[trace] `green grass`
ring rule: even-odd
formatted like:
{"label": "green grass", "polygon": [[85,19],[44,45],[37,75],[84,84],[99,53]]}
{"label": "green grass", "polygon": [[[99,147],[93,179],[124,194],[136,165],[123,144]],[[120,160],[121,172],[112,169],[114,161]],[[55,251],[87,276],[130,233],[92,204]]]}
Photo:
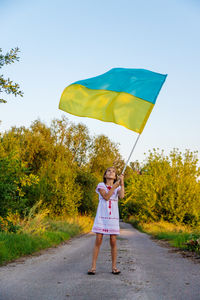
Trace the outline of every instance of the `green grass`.
{"label": "green grass", "polygon": [[[185,244],[188,239],[189,239],[190,233],[185,233],[167,232],[156,232],[158,233],[154,233],[153,235],[155,238],[169,241],[170,245],[176,247],[184,249],[187,249],[187,246]],[[148,231],[147,233],[149,233]]]}
{"label": "green grass", "polygon": [[0,265],[18,258],[25,255],[31,254],[38,251],[42,249],[48,248],[59,244],[81,233],[85,233],[91,231],[92,219],[87,217],[79,216],[81,217],[65,220],[56,220],[48,219],[48,229],[45,231],[38,234],[24,233],[23,232],[17,233],[0,232]]}
{"label": "green grass", "polygon": [[35,236],[29,234],[25,234],[21,233],[21,234],[0,233],[0,264],[7,262],[20,257],[24,255],[30,254],[37,251],[53,246],[57,245],[62,242],[69,239],[71,236],[66,232],[55,232],[47,231],[43,233],[43,234]]}
{"label": "green grass", "polygon": [[169,244],[174,247],[176,247],[182,249],[188,249],[187,245],[184,244],[192,237],[190,236],[200,237],[200,232],[199,227],[195,229],[185,225],[179,224],[173,224],[165,221],[146,223],[141,223],[136,220],[132,217],[132,219],[130,216],[129,220],[124,220],[127,222],[133,225],[133,227],[134,227],[142,232],[149,234],[155,238],[157,239],[169,241]]}

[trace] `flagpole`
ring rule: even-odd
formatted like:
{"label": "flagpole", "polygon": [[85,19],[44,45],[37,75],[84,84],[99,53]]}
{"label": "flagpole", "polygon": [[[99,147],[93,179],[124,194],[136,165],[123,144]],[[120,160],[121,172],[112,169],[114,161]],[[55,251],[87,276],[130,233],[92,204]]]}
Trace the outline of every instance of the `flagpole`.
{"label": "flagpole", "polygon": [[132,154],[135,148],[140,136],[140,134],[139,134],[135,142],[130,154],[125,165],[123,169],[122,173],[123,175],[128,164]]}

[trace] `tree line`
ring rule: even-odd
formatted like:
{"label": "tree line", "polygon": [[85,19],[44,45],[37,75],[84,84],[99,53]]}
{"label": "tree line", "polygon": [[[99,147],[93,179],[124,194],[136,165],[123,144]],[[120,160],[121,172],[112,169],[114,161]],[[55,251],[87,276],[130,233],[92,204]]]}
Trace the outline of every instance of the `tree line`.
{"label": "tree line", "polygon": [[[107,167],[114,165],[119,175],[125,165],[119,151],[119,144],[113,143],[106,135],[90,136],[87,126],[80,123],[76,125],[64,117],[60,119],[54,119],[49,126],[38,120],[34,121],[29,128],[21,127],[14,127],[0,135],[0,216],[5,217],[8,213],[17,211],[23,216],[27,215],[32,207],[40,200],[41,208],[48,208],[50,216],[86,214],[94,216],[98,205],[98,199],[95,189],[98,182],[102,181],[102,175]],[[196,225],[200,223],[200,169],[198,165],[198,153],[187,150],[183,154],[177,149],[173,149],[168,156],[158,149],[153,149],[146,155],[146,159],[141,163],[137,161],[130,163],[125,172],[125,188],[126,194],[125,198],[119,201],[120,217],[127,218],[134,216],[136,220],[146,222],[164,220],[175,223],[182,223]]]}
{"label": "tree line", "polygon": [[80,213],[94,214],[98,203],[98,201],[95,191],[95,185],[102,180],[102,176],[104,171],[108,166],[113,165],[119,170],[123,168],[124,162],[119,152],[118,145],[109,140],[109,138],[103,135],[91,137],[86,126],[82,124],[75,125],[64,117],[61,119],[56,119],[51,122],[50,127],[46,125],[39,120],[33,122],[30,128],[20,127],[14,127],[7,131],[1,134],[0,145],[0,216],[6,216],[9,211],[17,211],[22,215],[26,215],[34,204],[38,201],[42,201],[42,207],[49,209],[51,215],[61,215],[63,214],[72,215]]}
{"label": "tree line", "polygon": [[200,168],[198,165],[198,152],[187,150],[183,153],[176,148],[172,149],[168,155],[165,155],[163,150],[156,149],[150,150],[143,163],[142,166],[133,163],[133,167],[135,167],[135,172],[132,172],[126,182],[126,197],[122,204],[122,210],[124,217],[134,216],[136,221],[143,222],[155,222],[163,220],[173,223],[179,223],[188,224],[194,226],[200,225]]}

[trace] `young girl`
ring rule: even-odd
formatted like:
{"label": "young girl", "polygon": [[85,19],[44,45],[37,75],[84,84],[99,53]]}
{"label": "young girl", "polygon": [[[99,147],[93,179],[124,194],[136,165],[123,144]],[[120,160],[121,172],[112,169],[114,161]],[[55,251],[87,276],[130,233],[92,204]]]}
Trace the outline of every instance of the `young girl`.
{"label": "young girl", "polygon": [[116,268],[117,252],[116,236],[120,234],[119,223],[118,198],[118,196],[123,199],[124,195],[124,182],[123,175],[120,175],[118,180],[117,177],[116,171],[114,167],[109,167],[105,172],[103,176],[103,181],[97,185],[96,191],[99,195],[99,202],[96,215],[93,226],[92,231],[96,233],[96,239],[93,252],[92,267],[88,271],[88,275],[95,275],[96,269],[96,263],[100,247],[102,242],[103,234],[110,235],[110,239],[112,262],[112,274],[119,274],[120,270]]}

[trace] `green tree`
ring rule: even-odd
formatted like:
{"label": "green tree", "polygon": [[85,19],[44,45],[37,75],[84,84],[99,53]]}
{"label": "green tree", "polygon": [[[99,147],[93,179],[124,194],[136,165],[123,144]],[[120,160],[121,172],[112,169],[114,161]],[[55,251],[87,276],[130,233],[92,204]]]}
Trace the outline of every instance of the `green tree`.
{"label": "green tree", "polygon": [[133,161],[135,162],[130,162],[130,166],[133,171],[138,173],[139,175],[141,172],[141,167],[139,162],[137,161]]}
{"label": "green tree", "polygon": [[175,223],[178,222],[182,223],[197,224],[200,220],[200,181],[199,183],[200,169],[198,163],[197,153],[186,150],[184,154],[183,154],[175,148],[168,156],[165,156],[163,151],[160,153],[154,149],[155,150],[149,152],[149,155],[143,165],[142,171],[141,175],[136,172],[134,172],[127,182],[126,193],[126,197],[123,201],[123,212],[124,216],[134,215],[136,217],[141,221],[158,221],[162,219]]}
{"label": "green tree", "polygon": [[42,199],[43,207],[48,208],[52,216],[68,214],[66,215],[76,215],[78,212],[78,208],[80,204],[82,196],[82,192],[80,186],[76,184],[76,177],[77,172],[76,167],[70,164],[72,158],[68,157],[59,157],[54,161],[46,161],[43,165],[39,172],[40,184],[36,186],[35,195],[36,199]]}
{"label": "green tree", "polygon": [[[9,78],[5,79],[3,75],[0,75],[0,93],[4,92],[7,94],[13,94],[16,96],[18,95],[22,97],[23,96],[23,92],[20,89],[20,88],[19,84],[15,83]],[[0,68],[1,68],[5,65],[11,64],[15,62],[15,61],[19,61],[19,57],[17,56],[19,52],[19,48],[17,47],[13,49],[12,49],[4,55],[2,54],[2,50],[0,47]],[[0,103],[5,103],[8,102],[4,99],[0,97]]]}
{"label": "green tree", "polygon": [[92,143],[91,151],[89,155],[89,167],[92,173],[96,175],[97,178],[102,180],[102,177],[104,172],[108,167],[112,166],[116,167],[118,173],[120,173],[122,170],[124,166],[124,162],[119,152],[118,144],[116,144],[110,140],[107,136],[103,135],[99,135],[99,136],[93,138]]}
{"label": "green tree", "polygon": [[76,183],[81,188],[82,194],[80,205],[77,210],[82,214],[89,214],[94,215],[96,212],[98,201],[97,195],[95,191],[95,187],[97,186],[98,182],[97,178],[92,174],[85,168],[79,168],[77,172]]}
{"label": "green tree", "polygon": [[[21,127],[13,127],[8,131],[1,134],[0,139],[1,178],[2,183],[0,192],[1,196],[2,212],[5,213],[10,206],[13,210],[19,208],[20,212],[26,214],[37,202],[41,200],[41,206],[49,209],[51,215],[60,215],[64,214],[73,215],[79,213],[84,213],[95,214],[98,200],[95,190],[97,183],[102,180],[102,176],[106,168],[113,165],[117,168],[119,174],[122,170],[124,163],[119,152],[118,145],[109,140],[107,136],[90,137],[87,127],[82,124],[74,125],[64,117],[60,120],[56,119],[52,121],[51,125],[47,126],[39,120],[34,121],[29,128]],[[126,174],[131,175],[132,169],[127,167]]]}
{"label": "green tree", "polygon": [[85,125],[80,123],[76,125],[72,123],[68,122],[67,118],[64,117],[60,120],[56,119],[52,121],[51,126],[51,130],[52,134],[55,138],[57,143],[61,145],[64,145],[71,151],[72,155],[72,162],[75,162],[81,167],[87,163],[88,159],[88,154],[91,147],[91,140],[88,129]]}
{"label": "green tree", "polygon": [[55,139],[57,144],[62,145],[64,145],[71,152],[72,156],[72,162],[76,162],[77,163],[79,167],[81,167],[87,163],[89,150],[91,146],[91,140],[88,129],[85,125],[80,123],[76,125],[72,123],[68,122],[67,118],[63,117],[61,120],[56,119],[52,121],[51,126],[51,132]]}
{"label": "green tree", "polygon": [[22,214],[23,214],[29,204],[29,200],[26,193],[28,186],[28,191],[34,185],[38,183],[38,177],[30,173],[28,169],[24,166],[21,160],[14,159],[11,154],[7,157],[1,157],[0,160],[0,216],[6,216],[8,211],[10,210],[14,212],[17,210]]}

